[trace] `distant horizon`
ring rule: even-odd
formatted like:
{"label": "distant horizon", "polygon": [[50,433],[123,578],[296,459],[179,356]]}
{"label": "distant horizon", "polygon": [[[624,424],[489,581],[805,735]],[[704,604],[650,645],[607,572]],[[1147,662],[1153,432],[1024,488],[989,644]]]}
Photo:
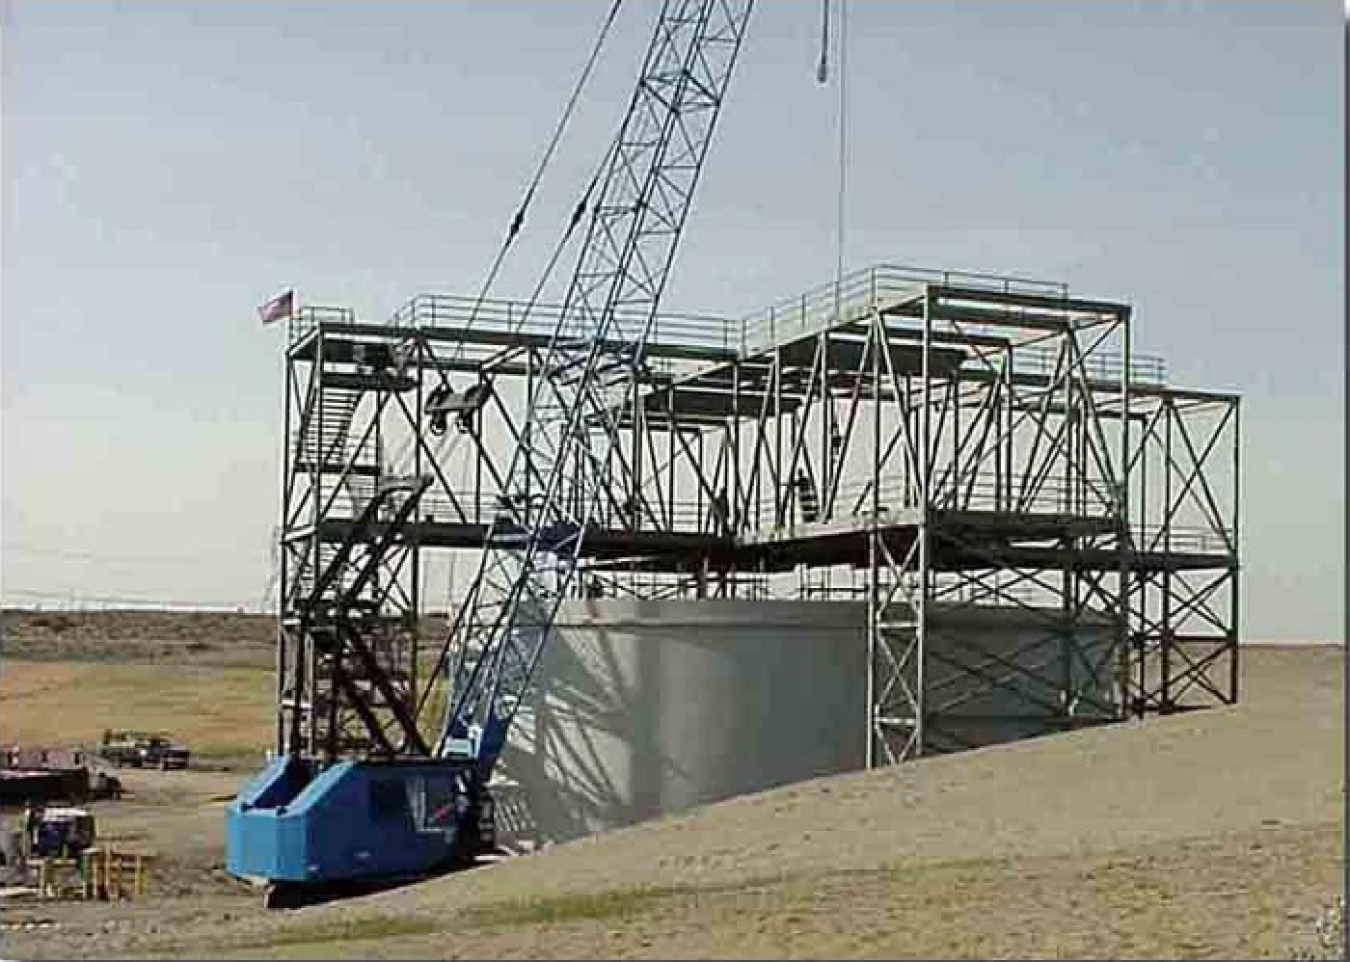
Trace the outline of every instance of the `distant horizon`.
{"label": "distant horizon", "polygon": [[[223,606],[171,607],[81,607],[29,606],[6,604],[0,606],[0,613],[15,614],[119,615],[158,614],[186,616],[224,614],[257,618],[277,618],[277,611]],[[1345,638],[1239,638],[1239,647],[1345,647]],[[421,612],[424,618],[449,618],[449,612],[443,609],[431,609]],[[700,599],[700,602],[736,601],[745,599]]]}

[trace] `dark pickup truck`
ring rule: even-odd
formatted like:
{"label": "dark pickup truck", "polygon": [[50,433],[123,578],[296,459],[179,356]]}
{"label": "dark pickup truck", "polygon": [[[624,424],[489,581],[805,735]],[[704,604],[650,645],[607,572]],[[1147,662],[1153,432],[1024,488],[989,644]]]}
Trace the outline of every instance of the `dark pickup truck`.
{"label": "dark pickup truck", "polygon": [[186,769],[191,755],[187,747],[172,742],[168,735],[126,731],[110,732],[105,732],[99,753],[102,758],[119,767],[174,769]]}

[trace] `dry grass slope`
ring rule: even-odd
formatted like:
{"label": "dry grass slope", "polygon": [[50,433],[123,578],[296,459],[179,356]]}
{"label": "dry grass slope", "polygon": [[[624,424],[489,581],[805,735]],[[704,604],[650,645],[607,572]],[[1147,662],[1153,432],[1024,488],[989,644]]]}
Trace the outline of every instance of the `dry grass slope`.
{"label": "dry grass slope", "polygon": [[131,661],[204,665],[272,665],[276,626],[274,616],[222,612],[118,611],[70,612],[5,609],[0,612],[0,626],[6,659],[37,660]]}
{"label": "dry grass slope", "polygon": [[158,664],[24,661],[6,660],[0,670],[0,725],[5,741],[41,745],[97,745],[105,728],[129,728],[171,731],[201,758],[259,758],[271,742],[274,688],[271,670],[252,667],[187,667],[166,662]]}

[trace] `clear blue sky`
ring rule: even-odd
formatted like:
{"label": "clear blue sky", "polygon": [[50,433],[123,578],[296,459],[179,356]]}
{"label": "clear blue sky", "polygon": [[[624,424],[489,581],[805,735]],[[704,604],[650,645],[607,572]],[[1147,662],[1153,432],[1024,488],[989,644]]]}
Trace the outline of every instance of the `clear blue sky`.
{"label": "clear blue sky", "polygon": [[[347,304],[378,320],[416,291],[475,291],[608,5],[607,0],[514,2],[98,2],[11,0],[3,3],[3,589],[8,602],[28,592],[257,604],[264,587],[277,498],[281,331],[258,326],[254,305],[291,284],[308,300]],[[849,7],[850,157],[846,249],[850,266],[885,260],[1062,278],[1080,292],[1136,304],[1136,348],[1166,356],[1174,382],[1242,392],[1245,398],[1245,628],[1250,637],[1343,637],[1343,7],[1334,0],[1039,0],[851,0]],[[761,0],[683,246],[667,306],[737,315],[833,276],[835,91],[815,86],[819,0]],[[602,66],[499,293],[522,294],[625,103],[655,4],[628,0]]]}

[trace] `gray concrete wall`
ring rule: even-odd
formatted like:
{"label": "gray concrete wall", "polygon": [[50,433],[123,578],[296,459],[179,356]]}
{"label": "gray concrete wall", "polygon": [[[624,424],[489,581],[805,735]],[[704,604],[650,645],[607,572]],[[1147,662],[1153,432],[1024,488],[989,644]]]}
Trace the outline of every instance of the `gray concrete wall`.
{"label": "gray concrete wall", "polygon": [[545,649],[529,703],[518,716],[499,769],[520,787],[502,794],[501,816],[510,833],[558,841],[797,780],[861,768],[864,764],[866,695],[865,605],[854,603],[731,600],[649,601],[600,599],[567,603],[560,614],[559,637]]}
{"label": "gray concrete wall", "polygon": [[[599,599],[566,603],[560,613],[558,635],[545,650],[528,701],[516,718],[498,771],[516,784],[497,789],[502,836],[509,842],[560,841],[798,780],[863,768],[866,759],[866,604],[854,602],[713,600],[667,601]],[[935,746],[945,750],[1004,742],[1063,729],[1064,679],[1082,723],[1110,720],[1117,700],[1104,659],[1113,635],[1108,621],[1080,623],[1068,646],[1056,611],[932,607],[927,679],[929,710],[942,710],[941,729],[930,724]]]}

